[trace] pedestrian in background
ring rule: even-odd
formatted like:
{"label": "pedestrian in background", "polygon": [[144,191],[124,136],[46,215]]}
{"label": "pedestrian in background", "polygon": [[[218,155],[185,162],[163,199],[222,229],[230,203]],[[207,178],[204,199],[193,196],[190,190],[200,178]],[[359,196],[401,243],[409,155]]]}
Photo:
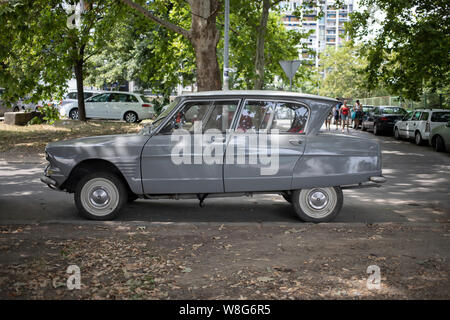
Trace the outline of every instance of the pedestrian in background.
{"label": "pedestrian in background", "polygon": [[354,127],[355,129],[359,129],[359,126],[362,120],[363,113],[363,109],[361,104],[359,100],[356,100],[355,107],[355,122]]}
{"label": "pedestrian in background", "polygon": [[342,105],[342,102],[338,99],[340,98],[335,98],[339,101],[338,102],[335,107],[333,112],[336,128],[337,131],[339,129],[340,117],[340,109]]}
{"label": "pedestrian in background", "polygon": [[347,124],[347,132],[349,132],[349,121],[350,109],[347,105],[347,101],[345,99],[344,102],[341,108],[340,109],[340,118],[342,122],[342,130],[343,134],[345,131],[345,127]]}

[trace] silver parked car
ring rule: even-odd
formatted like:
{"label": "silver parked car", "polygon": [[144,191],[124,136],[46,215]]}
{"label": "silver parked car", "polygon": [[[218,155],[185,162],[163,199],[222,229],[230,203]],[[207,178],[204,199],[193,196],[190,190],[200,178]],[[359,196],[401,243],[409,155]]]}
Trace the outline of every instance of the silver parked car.
{"label": "silver parked car", "polygon": [[266,91],[218,91],[187,94],[176,98],[156,119],[151,125],[144,127],[139,134],[99,136],[49,143],[46,148],[48,165],[41,180],[52,188],[74,193],[75,204],[82,215],[90,219],[106,220],[115,218],[126,203],[135,199],[184,198],[197,198],[201,203],[208,197],[239,196],[260,193],[271,193],[280,194],[293,205],[294,210],[303,221],[319,222],[330,221],[339,213],[343,204],[343,189],[376,186],[383,182],[380,144],[375,140],[352,136],[319,132],[321,126],[337,100],[318,96],[286,92]]}

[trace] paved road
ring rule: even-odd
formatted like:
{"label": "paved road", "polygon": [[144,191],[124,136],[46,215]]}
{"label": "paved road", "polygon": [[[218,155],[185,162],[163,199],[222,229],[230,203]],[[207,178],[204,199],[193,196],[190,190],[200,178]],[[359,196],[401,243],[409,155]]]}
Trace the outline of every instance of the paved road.
{"label": "paved road", "polygon": [[[369,133],[351,131],[350,134],[368,136],[382,141],[383,155],[383,174],[389,179],[384,187],[344,191],[344,207],[335,222],[348,222],[377,223],[384,222],[450,222],[450,153],[438,153],[426,146],[418,146],[406,141],[397,141],[390,137],[376,137]],[[299,223],[290,205],[279,196],[271,195],[259,195],[254,197],[205,199],[205,207],[199,208],[197,200],[139,200],[124,209],[119,220],[124,221],[171,222],[225,222]],[[51,220],[61,221],[82,220],[77,214],[73,201],[73,195],[52,191],[39,181],[45,163],[24,163],[0,161],[0,223],[19,221],[39,222]]]}

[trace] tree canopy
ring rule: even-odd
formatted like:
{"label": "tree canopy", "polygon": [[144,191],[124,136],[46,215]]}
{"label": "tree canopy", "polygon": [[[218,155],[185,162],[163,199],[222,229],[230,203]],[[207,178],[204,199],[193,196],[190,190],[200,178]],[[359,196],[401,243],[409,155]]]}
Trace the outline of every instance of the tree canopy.
{"label": "tree canopy", "polygon": [[450,77],[450,2],[443,0],[361,0],[360,5],[363,9],[351,15],[351,21],[348,26],[348,31],[353,38],[364,43],[361,52],[367,59],[365,70],[368,76],[369,90],[381,84],[391,92],[416,101],[423,90],[436,91],[448,87]]}

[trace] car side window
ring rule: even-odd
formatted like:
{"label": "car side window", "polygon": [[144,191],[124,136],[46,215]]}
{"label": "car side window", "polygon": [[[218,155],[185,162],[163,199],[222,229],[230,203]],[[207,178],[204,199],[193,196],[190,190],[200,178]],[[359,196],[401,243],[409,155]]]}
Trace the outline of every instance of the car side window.
{"label": "car side window", "polygon": [[115,93],[111,93],[113,94],[110,94],[109,102],[128,102],[127,100],[129,99],[127,94]]}
{"label": "car side window", "polygon": [[204,123],[203,124],[203,132],[210,129],[216,129],[224,133],[229,129],[235,113],[237,109],[239,104],[239,100],[235,100],[233,101],[214,101],[211,110],[209,111]]}
{"label": "car side window", "polygon": [[138,101],[138,99],[133,95],[128,95],[127,94],[128,98],[127,102],[137,103]]}
{"label": "car side window", "polygon": [[268,129],[269,120],[273,118],[273,112],[276,102],[270,101],[246,101],[246,102],[241,115],[239,121],[237,132],[257,131],[261,130]]}
{"label": "car side window", "polygon": [[238,125],[237,132],[268,130],[266,131],[277,130],[281,133],[303,133],[305,129],[308,118],[309,110],[305,106],[293,103],[269,101],[247,101],[243,109]]}
{"label": "car side window", "polygon": [[108,101],[109,95],[111,94],[100,94],[92,97],[85,101],[88,102],[104,102]]}
{"label": "car side window", "polygon": [[420,119],[420,115],[421,113],[422,112],[418,111],[416,112],[415,112],[412,118],[412,121],[416,121]]}
{"label": "car side window", "polygon": [[424,121],[428,120],[429,114],[428,112],[423,112],[420,117],[420,120],[426,120]]}
{"label": "car side window", "polygon": [[201,121],[204,123],[204,119],[210,106],[212,105],[212,101],[202,101],[198,102],[188,102],[183,105],[172,117],[166,125],[160,130],[158,134],[165,134],[165,135],[173,133],[175,129],[183,129],[193,133],[194,131],[194,126],[196,122]]}
{"label": "car side window", "polygon": [[275,114],[273,118],[270,128],[271,131],[275,129],[282,133],[304,133],[309,114],[308,108],[302,105],[291,103],[278,103],[275,109]]}
{"label": "car side window", "polygon": [[375,108],[374,108],[372,113],[375,114],[373,115],[379,114],[379,108],[377,107]]}

